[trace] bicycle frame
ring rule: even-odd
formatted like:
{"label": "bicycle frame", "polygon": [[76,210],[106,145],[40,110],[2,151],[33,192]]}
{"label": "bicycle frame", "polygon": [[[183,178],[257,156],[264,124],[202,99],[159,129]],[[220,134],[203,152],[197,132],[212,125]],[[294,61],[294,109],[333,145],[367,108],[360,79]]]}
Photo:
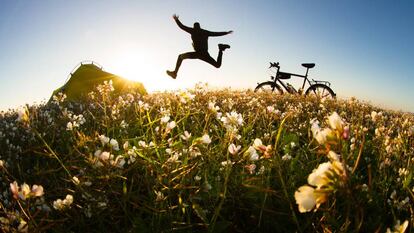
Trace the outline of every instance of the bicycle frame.
{"label": "bicycle frame", "polygon": [[308,74],[309,68],[306,69],[306,71],[305,75],[296,74],[292,73],[282,72],[280,70],[280,66],[277,65],[276,68],[277,69],[276,74],[275,76],[271,76],[271,77],[274,82],[276,86],[278,81],[280,85],[282,85],[285,90],[289,92],[289,90],[287,86],[286,86],[284,82],[283,83],[279,77],[279,73],[287,74],[288,75],[303,78],[304,80],[301,89],[303,90],[305,86],[306,82],[310,85],[312,85],[308,78]]}

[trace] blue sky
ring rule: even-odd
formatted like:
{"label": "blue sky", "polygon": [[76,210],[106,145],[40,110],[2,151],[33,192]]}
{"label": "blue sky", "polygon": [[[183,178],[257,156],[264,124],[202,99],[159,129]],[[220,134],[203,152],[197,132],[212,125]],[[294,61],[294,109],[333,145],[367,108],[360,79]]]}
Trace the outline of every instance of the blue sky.
{"label": "blue sky", "polygon": [[[268,79],[270,73],[267,69],[269,61],[279,61],[284,72],[304,73],[305,69],[299,63],[314,62],[317,66],[309,72],[312,78],[330,81],[335,92],[342,98],[355,97],[381,107],[414,112],[414,81],[411,69],[414,65],[414,19],[414,4],[410,1],[331,1],[325,0],[303,1],[249,1],[223,0],[203,1],[199,0],[179,1],[109,1],[105,0],[77,1],[49,0],[38,1],[0,0],[0,109],[14,108],[25,103],[39,102],[49,98],[52,91],[63,84],[75,65],[84,60],[94,60],[103,66],[105,70],[143,83],[150,91],[193,87],[196,82],[207,82],[214,87],[254,88],[257,83]],[[234,34],[209,39],[210,56],[217,57],[217,43],[229,43],[232,48],[225,51],[222,68],[218,69],[200,61],[184,61],[176,80],[171,80],[165,73],[165,69],[173,69],[178,54],[192,50],[190,36],[178,28],[170,16],[177,13],[183,23],[190,26],[197,20],[203,28],[214,31],[234,30]]]}

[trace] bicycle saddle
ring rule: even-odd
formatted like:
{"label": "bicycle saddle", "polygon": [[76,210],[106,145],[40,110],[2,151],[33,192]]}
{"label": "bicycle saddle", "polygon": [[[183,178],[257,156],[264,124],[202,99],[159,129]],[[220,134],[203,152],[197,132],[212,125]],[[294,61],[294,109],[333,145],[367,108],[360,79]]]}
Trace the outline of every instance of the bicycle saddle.
{"label": "bicycle saddle", "polygon": [[306,68],[311,68],[315,67],[315,63],[302,63],[302,66]]}

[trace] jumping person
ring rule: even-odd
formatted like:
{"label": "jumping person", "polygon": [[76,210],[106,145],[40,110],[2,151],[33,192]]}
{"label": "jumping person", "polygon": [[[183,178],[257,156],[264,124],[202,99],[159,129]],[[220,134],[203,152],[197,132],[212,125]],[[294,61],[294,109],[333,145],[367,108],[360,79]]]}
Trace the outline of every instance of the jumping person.
{"label": "jumping person", "polygon": [[179,55],[176,64],[175,71],[167,71],[168,75],[175,79],[182,62],[185,59],[199,59],[204,61],[218,68],[221,66],[222,60],[223,50],[230,48],[230,45],[224,44],[218,44],[219,51],[218,55],[217,60],[213,59],[208,52],[208,36],[223,36],[232,33],[234,31],[220,32],[212,32],[201,28],[199,23],[197,22],[194,23],[193,28],[183,25],[180,21],[178,16],[174,14],[173,18],[179,27],[190,34],[193,42],[192,44],[195,51],[191,52],[184,53]]}

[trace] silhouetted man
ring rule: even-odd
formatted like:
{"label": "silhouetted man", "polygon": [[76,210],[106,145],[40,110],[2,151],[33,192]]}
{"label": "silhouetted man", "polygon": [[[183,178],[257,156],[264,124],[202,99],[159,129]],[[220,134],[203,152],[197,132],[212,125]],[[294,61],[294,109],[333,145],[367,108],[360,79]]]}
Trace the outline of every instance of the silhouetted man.
{"label": "silhouetted man", "polygon": [[191,36],[193,43],[194,52],[190,52],[184,53],[179,55],[177,60],[175,70],[173,71],[167,71],[168,75],[175,79],[182,62],[185,59],[199,59],[204,61],[218,68],[221,66],[222,60],[223,50],[230,48],[230,45],[224,44],[218,44],[219,50],[217,61],[212,58],[208,52],[208,36],[223,36],[231,33],[234,31],[220,32],[213,32],[205,30],[201,28],[199,23],[195,21],[193,28],[183,25],[180,21],[178,16],[174,14],[173,18],[179,27],[183,30],[191,34]]}

